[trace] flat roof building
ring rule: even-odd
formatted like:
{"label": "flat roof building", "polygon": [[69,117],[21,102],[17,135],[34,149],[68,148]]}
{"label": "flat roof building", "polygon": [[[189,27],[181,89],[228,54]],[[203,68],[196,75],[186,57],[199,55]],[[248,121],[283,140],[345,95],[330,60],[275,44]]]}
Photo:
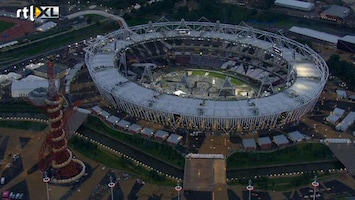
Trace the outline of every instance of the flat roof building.
{"label": "flat roof building", "polygon": [[142,127],[139,125],[134,123],[132,124],[128,127],[128,130],[130,133],[137,134],[141,131]]}
{"label": "flat roof building", "polygon": [[295,131],[288,133],[288,138],[293,142],[299,142],[303,140],[305,138],[303,134],[302,134],[298,131]]}
{"label": "flat roof building", "polygon": [[340,37],[338,36],[323,32],[307,28],[295,26],[292,26],[289,30],[290,32],[298,34],[304,36],[322,41],[327,43],[331,43],[332,45],[336,45]]}
{"label": "flat roof building", "polygon": [[336,130],[345,131],[355,122],[355,112],[350,112],[336,127]]}
{"label": "flat roof building", "polygon": [[275,0],[274,4],[277,6],[289,8],[298,10],[307,11],[312,11],[310,10],[314,9],[314,3],[307,2],[295,0]]}
{"label": "flat roof building", "polygon": [[243,139],[242,142],[243,146],[246,151],[255,151],[256,147],[256,144],[254,139],[252,138],[248,138],[250,139]]}
{"label": "flat roof building", "polygon": [[336,5],[331,5],[330,7],[323,11],[320,15],[321,18],[324,19],[332,21],[335,21],[339,23],[343,22],[344,19],[349,15],[351,11],[350,8],[342,6]]}
{"label": "flat roof building", "polygon": [[144,136],[148,137],[152,137],[154,134],[154,130],[150,128],[145,127],[141,130],[141,134]]}
{"label": "flat roof building", "polygon": [[[60,79],[65,77],[67,75],[68,71],[67,72],[67,67],[61,64],[55,63],[54,66],[54,76],[56,79]],[[48,78],[48,64],[45,64],[33,70],[35,75],[38,76],[45,78]]]}
{"label": "flat roof building", "polygon": [[110,113],[104,110],[101,110],[103,111],[99,113],[99,117],[100,116],[105,119],[109,118],[111,115]]}
{"label": "flat roof building", "polygon": [[117,125],[115,124],[118,123],[120,120],[120,118],[116,117],[118,116],[112,115],[110,116],[105,120],[107,121],[113,125]]}
{"label": "flat roof building", "polygon": [[102,112],[102,108],[97,105],[91,108],[91,110],[97,114],[101,113]]}
{"label": "flat roof building", "polygon": [[339,39],[337,45],[337,49],[352,53],[355,53],[355,36],[349,35],[347,35]]}
{"label": "flat roof building", "polygon": [[36,28],[36,31],[43,32],[47,31],[55,27],[56,25],[57,27],[57,23],[50,21],[48,22],[46,22],[40,26]]}
{"label": "flat roof building", "polygon": [[161,130],[158,130],[155,134],[154,136],[159,140],[163,140],[167,139],[167,138],[169,135],[169,133],[165,131]]}
{"label": "flat roof building", "polygon": [[179,144],[183,137],[179,135],[175,134],[171,134],[167,139],[167,142],[170,144],[175,145]]}
{"label": "flat roof building", "polygon": [[128,127],[129,127],[131,123],[123,119],[119,121],[116,125],[121,128],[124,129],[128,129]]}
{"label": "flat roof building", "polygon": [[267,150],[271,149],[272,145],[272,143],[271,139],[267,136],[266,137],[262,137],[258,138],[258,143],[261,148],[261,149],[266,150]]}
{"label": "flat roof building", "polygon": [[273,136],[273,141],[276,145],[281,146],[285,146],[289,144],[289,140],[287,139],[285,135],[276,135],[278,136]]}

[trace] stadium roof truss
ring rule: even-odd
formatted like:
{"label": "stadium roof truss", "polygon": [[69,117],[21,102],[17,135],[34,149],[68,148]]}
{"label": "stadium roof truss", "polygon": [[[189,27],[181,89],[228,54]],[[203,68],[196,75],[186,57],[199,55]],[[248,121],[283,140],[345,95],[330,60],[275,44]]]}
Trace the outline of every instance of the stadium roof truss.
{"label": "stadium roof truss", "polygon": [[[87,47],[85,60],[91,75],[101,94],[117,108],[121,109],[134,116],[177,128],[178,126],[201,130],[212,128],[227,131],[236,130],[240,131],[261,129],[279,126],[298,120],[306,113],[312,110],[321,93],[328,77],[328,68],[324,60],[308,46],[287,38],[285,36],[256,29],[244,24],[238,25],[223,24],[219,22],[213,23],[204,18],[200,21],[183,21],[170,22],[164,19],[157,22],[127,28],[123,28],[96,39]],[[206,100],[191,98],[181,98],[173,95],[163,94],[156,95],[157,92],[141,86],[129,80],[118,71],[121,66],[126,67],[125,52],[134,44],[150,41],[162,41],[168,38],[180,38],[193,40],[197,38],[208,39],[218,39],[232,43],[247,44],[268,51],[277,48],[283,53],[279,55],[294,69],[296,79],[288,89],[271,96],[253,99],[253,107],[245,100],[232,101]]]}

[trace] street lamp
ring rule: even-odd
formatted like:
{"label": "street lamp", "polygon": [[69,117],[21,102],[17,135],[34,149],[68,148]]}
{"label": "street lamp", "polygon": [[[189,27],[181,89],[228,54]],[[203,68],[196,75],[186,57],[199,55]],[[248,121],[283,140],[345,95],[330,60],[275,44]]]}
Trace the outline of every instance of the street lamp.
{"label": "street lamp", "polygon": [[113,179],[111,175],[110,177],[110,183],[109,181],[108,186],[111,190],[111,200],[114,200],[113,191],[114,186],[115,188],[115,182],[114,184]]}
{"label": "street lamp", "polygon": [[312,181],[313,191],[313,200],[317,199],[316,198],[316,189],[319,185],[319,182],[317,180],[317,176],[315,176],[314,179],[313,183]]}
{"label": "street lamp", "polygon": [[251,192],[254,188],[252,184],[252,182],[250,178],[248,182],[249,183],[247,187],[245,188],[247,189],[249,193],[248,200],[251,200]]}
{"label": "street lamp", "polygon": [[179,181],[176,187],[175,185],[175,189],[178,193],[178,200],[180,200],[180,191],[183,189],[181,185],[180,187]]}
{"label": "street lamp", "polygon": [[50,178],[47,176],[47,172],[45,172],[45,177],[42,179],[43,181],[46,185],[46,190],[47,200],[49,200],[49,187],[48,183],[50,182]]}

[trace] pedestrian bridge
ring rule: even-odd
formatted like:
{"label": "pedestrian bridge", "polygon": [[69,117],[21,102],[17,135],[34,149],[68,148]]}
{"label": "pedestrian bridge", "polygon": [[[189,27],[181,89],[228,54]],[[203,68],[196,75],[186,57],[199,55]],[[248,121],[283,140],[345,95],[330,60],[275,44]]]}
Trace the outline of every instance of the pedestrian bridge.
{"label": "pedestrian bridge", "polygon": [[81,11],[71,14],[70,14],[64,17],[64,18],[68,19],[72,19],[80,16],[92,14],[100,15],[117,21],[123,28],[128,29],[128,26],[123,18],[119,16],[113,14],[100,10],[83,10],[85,11]]}

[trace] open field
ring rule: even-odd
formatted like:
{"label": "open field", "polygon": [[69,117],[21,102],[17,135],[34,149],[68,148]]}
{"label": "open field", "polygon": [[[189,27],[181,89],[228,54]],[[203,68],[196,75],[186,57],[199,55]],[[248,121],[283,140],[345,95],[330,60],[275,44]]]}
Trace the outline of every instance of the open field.
{"label": "open field", "polygon": [[10,28],[16,24],[9,22],[0,21],[0,33]]}

